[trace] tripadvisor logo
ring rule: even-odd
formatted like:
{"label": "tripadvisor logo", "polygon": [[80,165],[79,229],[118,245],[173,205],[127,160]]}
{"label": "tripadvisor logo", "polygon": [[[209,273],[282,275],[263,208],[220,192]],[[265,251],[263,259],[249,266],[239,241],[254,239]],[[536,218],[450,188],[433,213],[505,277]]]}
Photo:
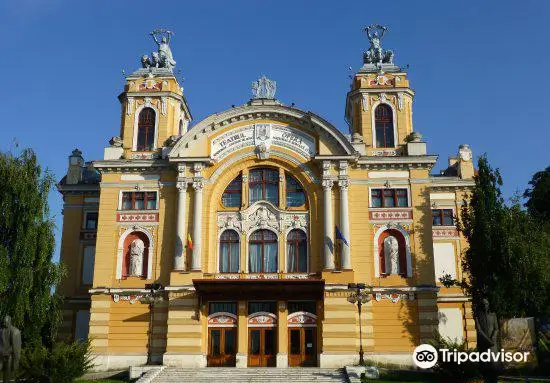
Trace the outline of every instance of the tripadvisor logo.
{"label": "tripadvisor logo", "polygon": [[530,352],[508,352],[503,349],[495,353],[489,350],[482,352],[473,351],[469,352],[459,351],[455,349],[440,349],[439,353],[434,346],[423,344],[415,348],[413,355],[413,361],[416,366],[423,369],[433,368],[440,359],[443,362],[453,362],[459,364],[467,362],[480,362],[484,363],[493,362],[527,362]]}

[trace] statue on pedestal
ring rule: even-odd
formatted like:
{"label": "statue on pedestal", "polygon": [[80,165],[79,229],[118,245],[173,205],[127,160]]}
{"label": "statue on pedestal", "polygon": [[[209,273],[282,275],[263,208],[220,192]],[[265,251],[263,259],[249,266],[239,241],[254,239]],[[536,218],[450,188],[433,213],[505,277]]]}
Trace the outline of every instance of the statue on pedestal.
{"label": "statue on pedestal", "polygon": [[[489,311],[489,303],[487,299],[482,299],[481,308],[478,310],[476,319],[477,341],[477,348],[480,353],[484,352],[488,350],[493,353],[499,352],[498,338],[499,330],[498,320],[495,313]],[[500,363],[491,360],[490,362],[486,362],[480,363],[480,369],[484,378],[486,383],[497,383],[498,377],[500,370]]]}
{"label": "statue on pedestal", "polygon": [[389,236],[384,239],[384,248],[385,270],[386,274],[391,275],[389,274],[399,275],[399,247],[397,239],[393,236]]}
{"label": "statue on pedestal", "polygon": [[176,63],[174,59],[169,45],[173,32],[168,30],[160,29],[156,29],[150,33],[158,47],[158,51],[151,54],[151,58],[146,55],[142,56],[141,61],[143,68],[166,68],[171,70],[175,67]]}
{"label": "statue on pedestal", "polygon": [[21,335],[20,330],[15,327],[11,324],[11,317],[6,315],[4,318],[0,332],[0,352],[1,356],[0,363],[0,368],[3,372],[3,383],[9,383],[12,375],[18,368],[21,352]]}
{"label": "statue on pedestal", "polygon": [[143,257],[145,248],[144,243],[141,239],[135,239],[130,246],[130,255],[129,276],[141,277],[143,273]]}
{"label": "statue on pedestal", "polygon": [[367,32],[367,36],[370,42],[370,46],[368,50],[364,54],[364,64],[377,64],[384,63],[393,64],[394,52],[390,50],[385,51],[382,49],[381,40],[388,28],[384,26],[380,25],[375,25],[373,24],[363,29]]}

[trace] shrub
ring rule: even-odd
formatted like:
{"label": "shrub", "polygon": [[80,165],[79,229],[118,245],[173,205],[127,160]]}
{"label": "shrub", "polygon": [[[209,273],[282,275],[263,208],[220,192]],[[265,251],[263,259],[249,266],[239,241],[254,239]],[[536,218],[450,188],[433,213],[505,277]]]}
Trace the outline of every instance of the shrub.
{"label": "shrub", "polygon": [[[471,362],[469,361],[459,364],[453,361],[444,362],[441,357],[433,368],[433,370],[439,374],[442,382],[453,382],[458,383],[477,382],[481,376],[477,363]],[[465,352],[469,353],[476,350],[472,349],[469,349],[464,341],[459,343],[442,337],[437,333],[434,340],[430,344],[439,350],[442,349],[447,349],[451,350],[455,349],[460,352]]]}
{"label": "shrub", "polygon": [[61,342],[57,342],[51,350],[39,344],[27,346],[23,351],[20,363],[19,377],[19,381],[38,383],[70,383],[90,370],[92,366],[92,359],[90,353],[90,342],[75,341],[71,343]]}

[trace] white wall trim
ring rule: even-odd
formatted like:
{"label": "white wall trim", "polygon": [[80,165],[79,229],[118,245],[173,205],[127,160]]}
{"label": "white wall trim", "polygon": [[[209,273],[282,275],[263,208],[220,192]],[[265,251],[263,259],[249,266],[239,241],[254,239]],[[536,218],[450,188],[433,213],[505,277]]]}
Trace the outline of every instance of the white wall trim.
{"label": "white wall trim", "polygon": [[399,231],[404,237],[405,241],[405,245],[407,268],[407,276],[408,278],[412,277],[412,263],[410,247],[410,240],[409,233],[405,230],[398,224],[394,225],[396,226],[389,227],[385,225],[379,228],[376,232],[374,236],[374,267],[375,277],[379,278],[380,276],[379,246],[378,241],[381,234],[385,231],[389,229],[393,229]]}

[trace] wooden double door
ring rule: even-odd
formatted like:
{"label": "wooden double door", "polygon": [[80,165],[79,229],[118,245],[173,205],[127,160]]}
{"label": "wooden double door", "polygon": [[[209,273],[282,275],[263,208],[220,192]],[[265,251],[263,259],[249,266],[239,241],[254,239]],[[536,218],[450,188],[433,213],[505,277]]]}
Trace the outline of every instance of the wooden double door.
{"label": "wooden double door", "polygon": [[298,328],[289,328],[289,366],[296,367],[317,366],[317,336],[316,327],[298,327]]}
{"label": "wooden double door", "polygon": [[249,345],[248,354],[248,367],[276,367],[277,339],[277,332],[275,327],[270,327],[268,328],[249,328],[249,336],[248,341]]}
{"label": "wooden double door", "polygon": [[209,346],[207,358],[207,365],[210,367],[226,367],[224,366],[234,367],[236,363],[237,328],[234,327],[230,328],[217,328],[209,328]]}

